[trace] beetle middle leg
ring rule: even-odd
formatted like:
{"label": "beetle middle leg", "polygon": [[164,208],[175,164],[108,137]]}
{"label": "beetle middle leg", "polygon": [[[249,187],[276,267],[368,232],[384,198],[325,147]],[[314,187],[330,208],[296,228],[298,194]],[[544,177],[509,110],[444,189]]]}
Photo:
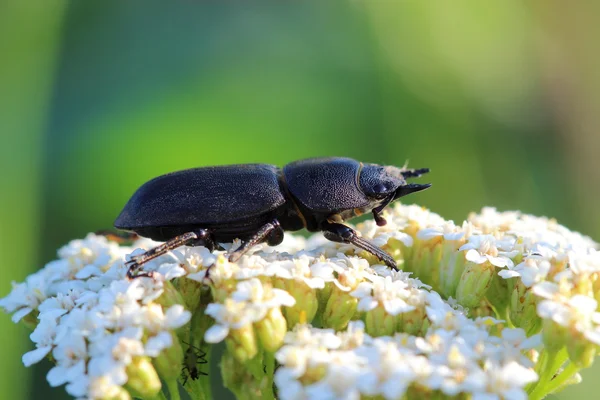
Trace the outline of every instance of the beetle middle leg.
{"label": "beetle middle leg", "polygon": [[351,228],[342,224],[326,222],[321,226],[324,236],[329,240],[341,243],[349,243],[370,253],[382,261],[391,268],[398,270],[395,260],[387,253],[369,241],[358,236],[357,232]]}
{"label": "beetle middle leg", "polygon": [[204,245],[212,252],[216,246],[211,231],[204,229],[199,229],[195,231],[185,233],[175,237],[160,245],[149,250],[142,254],[133,257],[124,265],[128,266],[127,277],[131,279],[138,277],[152,277],[152,273],[142,272],[143,273],[138,273],[142,266],[144,264],[170,251],[192,242],[195,245]]}
{"label": "beetle middle leg", "polygon": [[235,262],[251,248],[255,245],[266,241],[271,247],[279,244],[283,241],[284,231],[277,219],[274,220],[262,226],[251,238],[244,242],[234,251],[229,254],[229,262]]}

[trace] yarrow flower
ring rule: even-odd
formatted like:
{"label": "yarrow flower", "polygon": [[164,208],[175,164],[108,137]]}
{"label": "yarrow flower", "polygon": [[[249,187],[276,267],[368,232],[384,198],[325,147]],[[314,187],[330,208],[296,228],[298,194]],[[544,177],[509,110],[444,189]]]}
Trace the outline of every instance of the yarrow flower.
{"label": "yarrow flower", "polygon": [[[321,399],[342,398],[418,399],[423,398],[538,399],[581,380],[578,371],[591,365],[600,345],[600,253],[595,242],[558,224],[555,220],[486,208],[458,225],[420,206],[399,205],[384,212],[388,224],[380,227],[370,220],[357,225],[357,231],[394,257],[401,271],[391,270],[374,257],[350,245],[328,241],[320,234],[305,238],[288,234],[277,248],[259,244],[236,262],[229,262],[224,251],[209,252],[205,247],[181,247],[144,265],[153,275],[129,280],[125,261],[158,244],[143,238],[125,247],[93,233],[58,250],[58,258],[14,286],[9,295],[0,300],[0,307],[30,328],[33,348],[22,356],[26,367],[48,358],[55,364],[46,374],[50,386],[63,386],[75,398],[155,398],[163,391],[178,399],[180,385],[194,398],[211,398],[208,364],[220,363],[222,382],[239,398]],[[211,359],[210,345],[224,341],[226,350],[220,360]]]}

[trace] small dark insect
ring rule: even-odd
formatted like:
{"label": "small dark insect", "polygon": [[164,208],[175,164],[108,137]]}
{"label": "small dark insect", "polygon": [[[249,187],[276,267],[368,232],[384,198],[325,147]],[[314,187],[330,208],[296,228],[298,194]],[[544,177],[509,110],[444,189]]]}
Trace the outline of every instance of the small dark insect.
{"label": "small dark insect", "polygon": [[[185,353],[183,366],[181,374],[182,385],[185,386],[189,377],[193,380],[197,380],[201,376],[208,376],[208,374],[199,370],[197,365],[207,364],[206,356],[206,352],[197,347],[192,345],[187,345],[189,346]],[[188,343],[183,342],[184,344]]]}
{"label": "small dark insect", "polygon": [[272,246],[282,243],[284,231],[295,231],[304,228],[311,232],[322,231],[327,239],[336,242],[349,243],[372,254],[392,268],[397,269],[396,263],[390,255],[367,240],[363,239],[351,228],[342,223],[347,220],[371,211],[378,226],[386,225],[386,221],[381,215],[383,209],[393,201],[403,196],[428,188],[431,184],[408,184],[405,180],[429,172],[428,168],[410,169],[364,163],[348,158],[314,158],[293,162],[281,168],[266,164],[248,164],[197,168],[172,173],[155,178],[141,186],[130,199],[115,222],[115,227],[165,243],[133,258],[128,262],[128,276],[150,276],[145,273],[138,273],[143,264],[182,245],[205,246],[212,252],[220,243],[230,243],[238,237],[243,243],[228,255],[230,261],[235,262],[254,245],[265,242]]}

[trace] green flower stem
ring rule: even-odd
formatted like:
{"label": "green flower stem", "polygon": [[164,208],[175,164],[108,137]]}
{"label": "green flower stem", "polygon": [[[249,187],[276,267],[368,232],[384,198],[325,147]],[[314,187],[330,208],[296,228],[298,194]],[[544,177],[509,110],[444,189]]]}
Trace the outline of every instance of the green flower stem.
{"label": "green flower stem", "polygon": [[[564,348],[557,352],[548,352],[546,349],[542,351],[539,362],[540,368],[539,372],[540,378],[537,384],[533,388],[533,390],[529,396],[531,400],[542,399],[549,393],[548,387],[552,386],[554,381],[558,378],[552,379],[556,372],[567,359],[568,355],[566,349]],[[551,381],[550,385],[547,384]]]}
{"label": "green flower stem", "polygon": [[162,391],[161,391],[151,400],[167,400],[167,398],[164,392]]}
{"label": "green flower stem", "polygon": [[171,379],[167,381],[166,380],[166,384],[169,392],[169,396],[170,400],[180,400],[179,388],[178,384],[177,379]]}
{"label": "green flower stem", "polygon": [[547,388],[546,394],[549,394],[554,392],[562,387],[564,383],[571,379],[575,374],[579,372],[579,368],[575,364],[570,362],[563,370],[560,374],[559,374],[553,379],[552,379]]}
{"label": "green flower stem", "polygon": [[266,387],[263,393],[263,399],[267,399],[271,400],[275,398],[273,391],[273,383],[275,368],[275,362],[274,353],[269,352],[265,351],[263,361],[265,365],[267,382],[266,380]]}

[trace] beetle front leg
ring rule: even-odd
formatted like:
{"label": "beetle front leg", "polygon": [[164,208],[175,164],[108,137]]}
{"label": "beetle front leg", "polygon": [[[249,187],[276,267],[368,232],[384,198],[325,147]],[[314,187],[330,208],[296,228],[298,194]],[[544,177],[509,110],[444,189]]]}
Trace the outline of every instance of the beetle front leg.
{"label": "beetle front leg", "polygon": [[152,273],[145,272],[139,273],[137,272],[141,269],[142,265],[168,252],[191,242],[196,245],[205,245],[211,252],[215,249],[215,244],[210,231],[203,229],[198,229],[200,230],[185,233],[174,238],[137,256],[134,256],[124,264],[128,266],[127,277],[131,279],[138,277],[152,277]]}
{"label": "beetle front leg", "polygon": [[369,241],[358,236],[357,232],[351,228],[342,224],[326,222],[321,226],[324,236],[329,240],[341,243],[349,243],[372,254],[391,268],[398,270],[395,260],[386,252]]}
{"label": "beetle front leg", "polygon": [[274,220],[262,226],[249,240],[245,241],[234,251],[229,254],[229,262],[235,262],[241,258],[249,249],[255,245],[266,241],[271,247],[280,244],[283,240],[284,232],[278,220],[274,219]]}

